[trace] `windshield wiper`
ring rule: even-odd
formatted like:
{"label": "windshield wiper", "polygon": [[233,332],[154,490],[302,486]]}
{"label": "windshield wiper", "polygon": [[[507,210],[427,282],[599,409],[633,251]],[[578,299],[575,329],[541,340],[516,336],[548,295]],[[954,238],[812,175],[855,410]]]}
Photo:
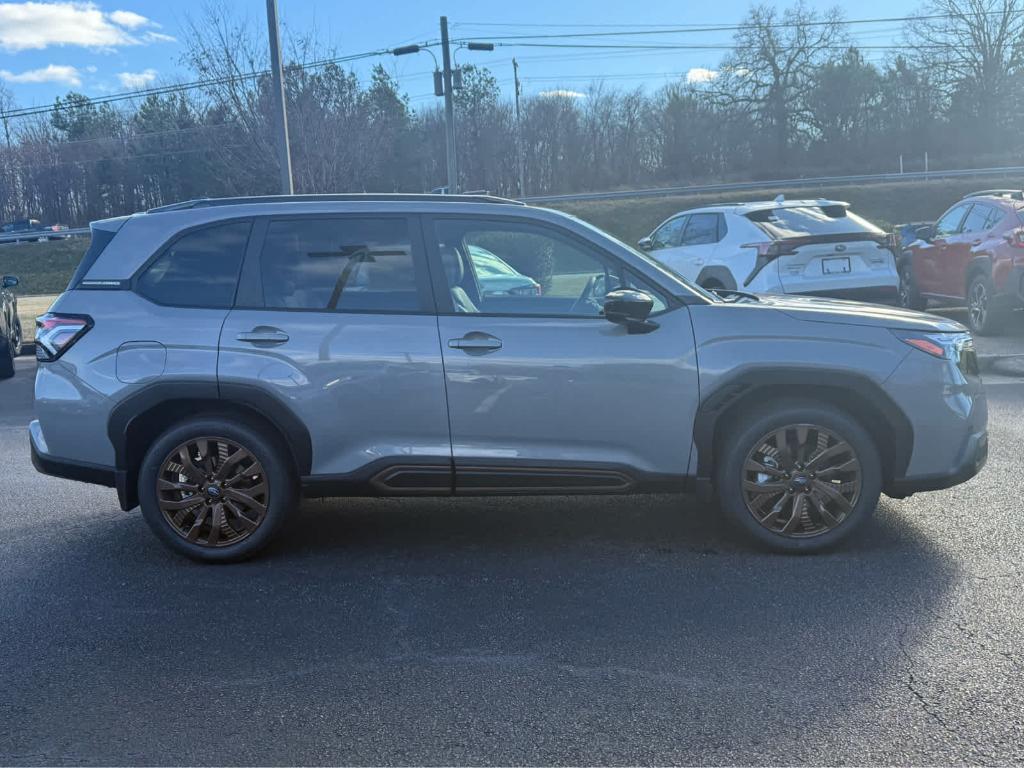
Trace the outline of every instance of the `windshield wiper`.
{"label": "windshield wiper", "polygon": [[746,299],[759,303],[760,300],[756,294],[749,292],[736,289],[720,288],[714,288],[710,291],[719,296],[724,300],[728,302],[731,300],[727,296],[733,297],[730,302],[735,302],[741,299]]}

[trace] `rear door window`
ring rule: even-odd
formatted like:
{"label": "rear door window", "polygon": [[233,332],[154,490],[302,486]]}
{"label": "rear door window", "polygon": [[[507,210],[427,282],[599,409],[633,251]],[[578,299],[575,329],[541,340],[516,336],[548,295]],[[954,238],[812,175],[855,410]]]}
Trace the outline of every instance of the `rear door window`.
{"label": "rear door window", "polygon": [[426,310],[424,290],[430,290],[420,259],[414,257],[409,221],[404,217],[380,218],[338,217],[275,220],[270,223],[265,237],[260,260],[264,302],[266,307],[281,309],[332,311],[417,312]]}
{"label": "rear door window", "polygon": [[157,303],[172,306],[207,308],[230,308],[233,304],[241,265],[251,229],[251,221],[241,221],[212,226],[186,233],[171,244],[139,277],[136,288],[139,293]]}
{"label": "rear door window", "polygon": [[761,210],[748,213],[747,217],[774,239],[858,233],[882,234],[882,230],[873,224],[851,212],[843,205],[826,205],[822,206],[795,206]]}
{"label": "rear door window", "polygon": [[690,216],[682,236],[682,245],[697,245],[712,244],[719,241],[719,221],[720,215],[715,213],[695,213]]}
{"label": "rear door window", "polygon": [[963,222],[961,229],[961,233],[975,233],[982,232],[988,229],[988,223],[993,209],[987,205],[975,204],[968,213]]}

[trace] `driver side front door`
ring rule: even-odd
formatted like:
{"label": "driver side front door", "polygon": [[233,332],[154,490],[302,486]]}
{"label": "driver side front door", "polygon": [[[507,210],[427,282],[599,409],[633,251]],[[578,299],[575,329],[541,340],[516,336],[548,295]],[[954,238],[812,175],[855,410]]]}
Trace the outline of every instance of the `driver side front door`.
{"label": "driver side front door", "polygon": [[[688,310],[642,282],[612,256],[583,240],[533,221],[437,217],[424,222],[440,314],[438,320],[445,373],[457,492],[496,492],[513,493],[617,491],[654,479],[664,482],[682,481],[688,471],[693,423],[698,397],[694,343]],[[489,251],[542,286],[540,295],[492,296],[482,293],[467,252],[472,245]],[[636,287],[656,297],[652,318],[660,327],[647,334],[632,334],[601,316],[604,294],[620,286]]]}

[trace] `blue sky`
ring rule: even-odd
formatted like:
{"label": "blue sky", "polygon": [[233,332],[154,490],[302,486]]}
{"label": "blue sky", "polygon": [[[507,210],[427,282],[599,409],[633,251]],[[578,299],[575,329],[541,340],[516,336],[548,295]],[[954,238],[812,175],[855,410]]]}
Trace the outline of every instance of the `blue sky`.
{"label": "blue sky", "polygon": [[[101,0],[91,2],[0,2],[0,80],[21,107],[45,104],[72,89],[94,96],[171,82],[189,75],[179,63],[188,16],[198,17],[209,0]],[[623,3],[619,0],[484,2],[477,0],[383,0],[374,4],[347,0],[278,0],[281,23],[298,34],[315,29],[322,46],[335,48],[340,56],[437,38],[439,15],[448,15],[454,36],[486,40],[499,36],[613,31],[739,23],[749,7],[749,0],[720,0],[712,3],[675,0],[646,0],[642,3]],[[506,91],[511,93],[512,57],[518,58],[526,94],[559,89],[583,91],[591,81],[603,79],[610,86],[655,88],[675,77],[699,77],[701,70],[715,70],[722,50],[603,51],[518,46],[509,41],[492,53],[459,51],[458,62],[489,65]],[[381,58],[417,107],[432,100],[431,59],[427,54]],[[920,6],[915,0],[867,0],[844,4],[847,19],[887,18],[908,15]],[[728,44],[731,32],[711,32],[593,40],[581,39],[573,42]],[[265,27],[265,0],[218,0],[218,5],[239,18],[246,18],[261,32]],[[899,24],[875,24],[851,27],[854,37],[866,45],[892,45],[899,37]],[[354,66],[364,73],[374,61],[370,59]],[[808,4],[823,10],[834,3],[812,2]],[[871,51],[869,58],[881,59],[885,52]]]}

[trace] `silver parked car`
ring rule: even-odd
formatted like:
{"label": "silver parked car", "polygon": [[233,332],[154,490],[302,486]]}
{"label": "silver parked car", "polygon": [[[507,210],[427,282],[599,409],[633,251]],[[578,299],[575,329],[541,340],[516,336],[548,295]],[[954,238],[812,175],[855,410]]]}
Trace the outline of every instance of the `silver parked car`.
{"label": "silver parked car", "polygon": [[[960,483],[977,473],[987,457],[986,403],[969,334],[956,322],[906,310],[806,298],[732,293],[724,299],[697,288],[637,250],[570,216],[491,197],[341,196],[200,200],[92,224],[93,242],[66,291],[38,321],[36,415],[30,427],[32,458],[41,472],[115,487],[123,509],[140,508],[157,537],[180,553],[209,562],[248,557],[272,539],[301,496],[619,493],[690,491],[717,498],[723,513],[738,529],[768,548],[814,551],[839,543],[870,518],[881,492],[898,497]],[[484,250],[544,290],[489,292],[477,262]]]}

